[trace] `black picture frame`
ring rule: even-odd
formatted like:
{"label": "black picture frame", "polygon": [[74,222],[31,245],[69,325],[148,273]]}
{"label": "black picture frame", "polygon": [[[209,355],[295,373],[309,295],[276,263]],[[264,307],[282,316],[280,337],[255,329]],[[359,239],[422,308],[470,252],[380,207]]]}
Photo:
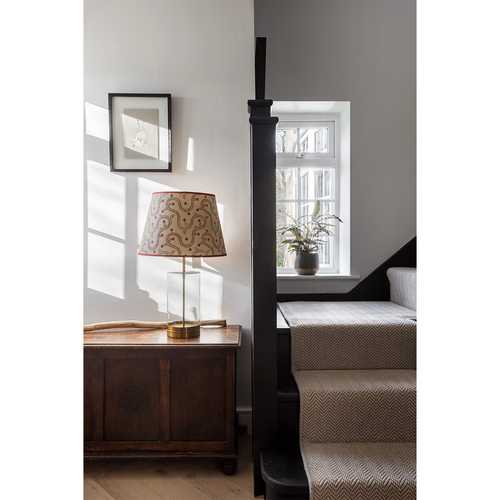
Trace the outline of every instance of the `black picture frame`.
{"label": "black picture frame", "polygon": [[[110,168],[112,172],[148,172],[152,173],[159,172],[172,172],[172,98],[170,93],[108,93],[109,127],[109,131],[110,135],[109,142]],[[132,168],[120,168],[115,165],[114,152],[114,145],[113,140],[114,136],[113,123],[113,101],[115,97],[128,97],[159,98],[165,98],[167,101],[167,122],[168,120],[167,128],[168,154],[167,168],[136,169]]]}

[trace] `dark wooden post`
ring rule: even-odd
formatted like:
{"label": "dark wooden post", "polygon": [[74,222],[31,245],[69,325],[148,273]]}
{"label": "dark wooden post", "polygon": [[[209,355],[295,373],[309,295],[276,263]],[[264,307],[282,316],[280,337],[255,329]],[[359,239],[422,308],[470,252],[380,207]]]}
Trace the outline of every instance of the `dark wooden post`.
{"label": "dark wooden post", "polygon": [[264,100],[265,98],[266,65],[266,37],[256,37],[255,56],[255,96],[256,100]]}
{"label": "dark wooden post", "polygon": [[273,101],[265,98],[266,38],[257,38],[255,52],[255,81],[256,99],[248,101],[251,130],[252,238],[252,368],[254,495],[264,494],[264,485],[260,468],[260,450],[272,448],[277,435],[278,425],[277,384],[277,331],[276,318],[277,300],[276,277],[276,173],[275,130],[278,119],[271,116],[271,108]]}
{"label": "dark wooden post", "polygon": [[253,322],[252,326],[253,336],[252,350],[253,384],[253,448],[254,470],[254,495],[263,494],[264,488],[259,462],[261,449],[271,448],[277,433],[277,342],[276,309],[277,305],[276,272],[276,176],[275,133],[277,118],[269,116],[272,100],[249,100],[251,132],[252,211],[252,281],[253,285],[252,296]]}

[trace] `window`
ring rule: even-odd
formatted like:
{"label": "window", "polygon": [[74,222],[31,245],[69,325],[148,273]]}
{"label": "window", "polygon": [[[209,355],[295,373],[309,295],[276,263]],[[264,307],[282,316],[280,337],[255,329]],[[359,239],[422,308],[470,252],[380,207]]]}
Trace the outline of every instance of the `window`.
{"label": "window", "polygon": [[314,195],[316,199],[326,199],[330,198],[331,194],[331,170],[322,170],[315,172],[314,176],[315,184],[315,193]]}
{"label": "window", "polygon": [[[276,178],[277,202],[277,228],[291,222],[290,218],[310,217],[313,212],[315,204],[319,202],[321,214],[338,214],[338,200],[336,194],[337,177],[339,170],[337,161],[338,157],[338,148],[339,120],[332,114],[327,120],[316,121],[310,120],[290,121],[282,117],[277,127],[276,134],[277,171]],[[335,234],[325,239],[320,249],[320,272],[332,274],[339,272],[338,253],[339,249],[338,229]],[[277,253],[278,274],[294,273],[294,255],[281,245],[278,238]]]}

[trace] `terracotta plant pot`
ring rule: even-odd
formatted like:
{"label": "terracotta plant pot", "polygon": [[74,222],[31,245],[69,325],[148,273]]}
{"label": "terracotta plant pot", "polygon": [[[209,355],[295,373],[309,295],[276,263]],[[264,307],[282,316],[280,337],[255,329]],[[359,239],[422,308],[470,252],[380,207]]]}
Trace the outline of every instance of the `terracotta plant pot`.
{"label": "terracotta plant pot", "polygon": [[294,267],[298,275],[314,275],[318,272],[319,268],[319,253],[306,253],[300,252],[296,254]]}

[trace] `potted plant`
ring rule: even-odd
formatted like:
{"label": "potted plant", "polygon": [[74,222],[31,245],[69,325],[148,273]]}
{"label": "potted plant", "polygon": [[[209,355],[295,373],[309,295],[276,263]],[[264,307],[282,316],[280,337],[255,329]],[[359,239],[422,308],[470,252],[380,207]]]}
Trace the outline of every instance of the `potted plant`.
{"label": "potted plant", "polygon": [[289,251],[296,254],[294,267],[298,275],[315,275],[319,269],[319,255],[318,253],[320,246],[325,244],[325,239],[333,234],[335,229],[334,220],[341,222],[343,221],[337,216],[332,214],[320,214],[320,204],[317,200],[312,214],[294,218],[287,214],[286,215],[292,222],[276,229],[282,238],[281,244],[287,246]]}

